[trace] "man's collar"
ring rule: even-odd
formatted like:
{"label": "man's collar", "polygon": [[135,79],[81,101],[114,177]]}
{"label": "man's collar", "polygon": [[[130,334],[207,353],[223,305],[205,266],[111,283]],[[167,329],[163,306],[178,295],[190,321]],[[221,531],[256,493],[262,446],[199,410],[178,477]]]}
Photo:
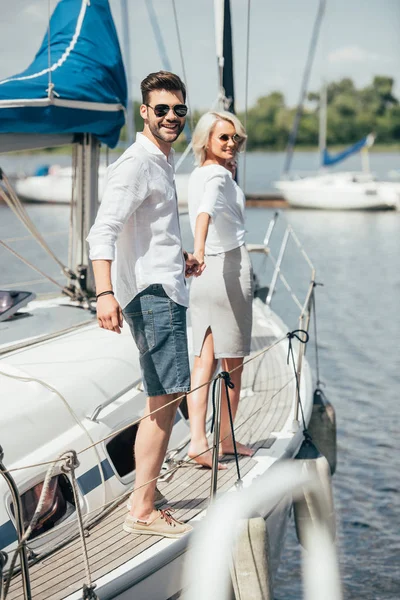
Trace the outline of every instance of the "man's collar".
{"label": "man's collar", "polygon": [[136,135],[136,142],[143,146],[148,152],[152,154],[161,156],[170,162],[174,154],[174,150],[175,149],[171,148],[168,159],[164,153],[146,136],[142,133],[138,132]]}

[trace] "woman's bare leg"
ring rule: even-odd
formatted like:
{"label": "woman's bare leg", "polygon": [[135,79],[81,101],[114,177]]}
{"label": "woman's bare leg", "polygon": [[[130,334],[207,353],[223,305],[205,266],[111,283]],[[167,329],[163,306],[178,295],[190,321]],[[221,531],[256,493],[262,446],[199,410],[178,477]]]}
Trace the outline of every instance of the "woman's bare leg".
{"label": "woman's bare leg", "polygon": [[[206,429],[205,427],[209,389],[209,385],[205,385],[199,389],[187,395],[191,436],[191,440],[188,452],[188,456],[203,466],[211,468],[212,464],[212,453],[209,448],[206,436]],[[214,356],[214,349],[213,338],[210,328],[206,333],[200,356],[195,356],[194,360],[194,364],[191,376],[191,389],[194,389],[206,382],[211,380],[217,365],[217,361]],[[222,464],[218,468],[226,468]]]}
{"label": "woman's bare leg", "polygon": [[[234,389],[229,389],[229,396],[233,420],[234,422],[237,411],[240,397],[241,385],[241,380],[243,368],[243,363],[244,357],[238,358],[226,358],[222,359],[222,364],[223,370],[228,371],[236,369],[231,375],[231,380],[234,385]],[[229,454],[234,454],[234,449],[227,403],[225,389],[223,390],[221,409],[221,430],[220,437],[221,441],[220,448],[220,455]],[[239,443],[235,434],[236,446],[238,454],[247,456],[251,456],[255,452],[243,444]]]}

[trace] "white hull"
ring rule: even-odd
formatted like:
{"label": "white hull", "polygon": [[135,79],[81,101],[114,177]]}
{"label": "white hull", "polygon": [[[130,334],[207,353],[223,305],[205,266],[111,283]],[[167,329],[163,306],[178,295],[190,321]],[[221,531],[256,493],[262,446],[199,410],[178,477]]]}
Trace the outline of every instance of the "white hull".
{"label": "white hull", "polygon": [[386,182],[376,182],[369,175],[352,173],[334,173],[327,175],[321,175],[300,179],[275,182],[276,188],[280,190],[287,201],[292,207],[334,210],[371,210],[394,209],[400,205],[400,192],[398,184]]}
{"label": "white hull", "polygon": [[[15,183],[15,188],[17,193],[20,198],[26,201],[54,204],[69,204],[72,198],[73,176],[71,168],[52,167],[48,175],[40,176],[31,176],[24,178],[17,179]],[[187,206],[187,191],[189,174],[176,174],[175,179],[179,207]],[[100,165],[98,182],[99,190],[99,200],[101,201],[102,194],[104,190],[104,186],[106,167]]]}

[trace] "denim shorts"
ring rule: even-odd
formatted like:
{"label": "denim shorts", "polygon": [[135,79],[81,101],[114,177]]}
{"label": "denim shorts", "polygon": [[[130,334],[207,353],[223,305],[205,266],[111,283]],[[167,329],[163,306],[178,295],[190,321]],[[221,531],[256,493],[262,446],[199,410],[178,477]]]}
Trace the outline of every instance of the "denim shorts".
{"label": "denim shorts", "polygon": [[169,298],[161,284],[153,284],[137,295],[123,310],[123,315],[131,330],[134,339],[139,351],[141,368],[144,386],[148,396],[155,396],[175,393],[186,392],[190,390],[190,371],[187,342],[186,317],[186,307],[179,305]]}

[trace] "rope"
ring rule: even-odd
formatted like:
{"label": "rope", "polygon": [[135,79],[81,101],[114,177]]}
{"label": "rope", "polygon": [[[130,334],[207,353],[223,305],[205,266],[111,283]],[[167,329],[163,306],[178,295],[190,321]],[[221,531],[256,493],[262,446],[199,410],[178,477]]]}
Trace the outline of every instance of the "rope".
{"label": "rope", "polygon": [[[85,436],[89,439],[95,452],[103,488],[103,499],[105,500],[106,495],[104,474],[101,465],[101,459],[98,451],[97,446],[88,430],[76,414],[62,394],[55,388],[49,384],[39,379],[13,375],[0,371],[0,374],[10,378],[25,382],[34,383],[38,383],[56,395],[61,401],[71,416],[73,420],[83,432]],[[56,459],[55,462],[62,461],[63,457]]]}
{"label": "rope", "polygon": [[[96,446],[105,442],[109,439],[121,433],[134,425],[138,424],[143,420],[150,417],[174,403],[179,403],[189,394],[211,384],[215,378],[212,379],[200,385],[189,392],[187,392],[145,415],[131,422],[118,430],[114,431],[103,438],[84,448],[77,453],[80,455]],[[243,367],[264,354],[265,354],[288,337],[284,336],[245,361],[240,365],[230,370],[229,373],[230,374]],[[42,381],[37,379],[28,377],[24,378],[6,373],[0,370],[0,374],[10,378],[13,378],[28,382],[33,381],[43,384],[60,396],[62,400],[68,404],[67,402],[58,391]],[[19,467],[15,467],[6,471],[9,473],[35,467],[49,465],[53,462],[49,460]]]}
{"label": "rope", "polygon": [[236,464],[237,474],[238,475],[237,484],[242,485],[242,482],[240,472],[239,462],[236,443],[235,437],[233,416],[231,406],[229,394],[229,389],[234,389],[233,381],[232,383],[229,372],[223,371],[220,375],[224,382],[225,387],[228,410],[231,429],[232,440],[233,442],[235,460]]}
{"label": "rope", "polygon": [[[309,340],[309,335],[307,331],[301,329],[297,329],[292,331],[287,334],[287,338],[289,339],[287,360],[287,364],[289,365],[289,358],[291,355],[292,363],[295,375],[296,387],[297,395],[301,411],[302,418],[303,424],[303,434],[306,439],[310,437],[307,428],[305,420],[303,408],[300,395],[300,390],[298,378],[298,374],[296,368],[292,343],[292,341],[294,338],[298,339],[300,343],[306,344]],[[305,339],[303,339],[297,334],[301,333],[305,335]]]}
{"label": "rope", "polygon": [[83,600],[97,600],[97,596],[94,591],[96,585],[92,583],[89,561],[82,516],[78,488],[75,474],[75,470],[79,465],[76,451],[72,450],[65,453],[62,458],[65,460],[62,470],[71,476],[72,486],[78,523],[85,569],[86,573],[86,579],[88,583],[83,583]]}
{"label": "rope", "polygon": [[[92,528],[96,523],[102,519],[131,494],[131,490],[125,492],[116,498],[85,514],[86,520],[84,524],[85,528]],[[193,461],[193,466],[197,468],[196,458],[208,452],[208,449],[191,458],[185,459],[176,462],[174,467],[169,470],[169,478],[180,468],[186,465],[190,466]],[[45,552],[40,555],[40,560],[55,551],[63,547],[76,537],[76,533],[65,539],[50,551]],[[252,418],[258,414],[266,406],[262,405],[245,419],[240,425],[236,426],[236,431],[248,422]],[[292,377],[279,389],[271,396],[271,401],[286,387],[290,384],[293,379]],[[152,482],[160,478],[156,477],[151,480],[141,485],[138,490]],[[58,530],[66,527],[70,527],[69,523],[58,524]],[[42,538],[53,533],[52,531],[42,533]],[[96,512],[96,517],[91,520],[87,518]],[[229,435],[221,439],[222,443]],[[39,558],[38,555],[34,563],[38,562]],[[57,459],[55,462],[62,459]],[[99,510],[102,513],[99,515]]]}

